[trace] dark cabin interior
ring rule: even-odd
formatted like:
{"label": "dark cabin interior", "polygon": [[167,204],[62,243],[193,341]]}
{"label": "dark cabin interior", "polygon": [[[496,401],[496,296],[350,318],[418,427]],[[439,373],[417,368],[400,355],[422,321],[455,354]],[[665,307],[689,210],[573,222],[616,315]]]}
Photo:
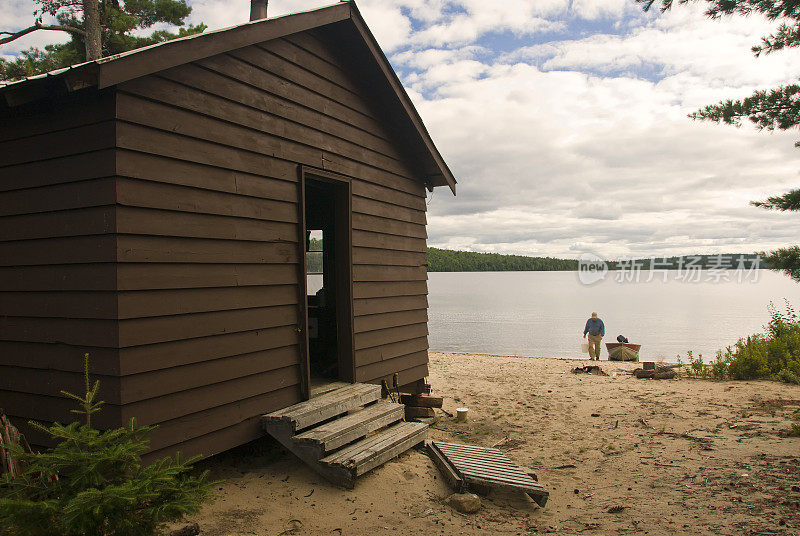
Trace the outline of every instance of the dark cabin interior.
{"label": "dark cabin interior", "polygon": [[350,306],[350,263],[349,208],[348,204],[349,192],[347,183],[306,178],[305,185],[305,198],[307,294],[309,369],[312,377],[319,379],[340,379],[350,381],[353,375],[349,373],[353,365],[351,332],[352,312]]}

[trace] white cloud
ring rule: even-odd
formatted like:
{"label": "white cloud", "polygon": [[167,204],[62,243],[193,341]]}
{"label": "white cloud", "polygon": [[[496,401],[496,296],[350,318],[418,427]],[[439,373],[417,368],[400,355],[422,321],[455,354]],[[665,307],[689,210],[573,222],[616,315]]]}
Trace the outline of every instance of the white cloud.
{"label": "white cloud", "polygon": [[[429,202],[430,245],[500,252],[573,256],[590,251],[606,256],[681,254],[700,252],[745,252],[782,246],[800,236],[800,216],[756,210],[747,203],[797,186],[800,154],[793,146],[798,132],[760,133],[747,126],[739,129],[691,121],[685,116],[700,106],[800,77],[800,51],[792,50],[756,59],[749,48],[776,26],[760,17],[707,20],[698,5],[681,5],[664,15],[646,14],[631,0],[360,0],[358,5],[375,35],[398,69],[434,139],[460,182],[456,199],[440,188]],[[248,1],[192,0],[192,21],[219,28],[245,21],[249,11]],[[11,0],[11,9],[0,11],[0,28],[17,28],[29,24],[32,0]],[[327,5],[331,0],[271,0],[271,16]],[[63,35],[38,32],[30,43],[40,45]],[[0,54],[13,54],[28,45],[21,42],[0,48]]]}

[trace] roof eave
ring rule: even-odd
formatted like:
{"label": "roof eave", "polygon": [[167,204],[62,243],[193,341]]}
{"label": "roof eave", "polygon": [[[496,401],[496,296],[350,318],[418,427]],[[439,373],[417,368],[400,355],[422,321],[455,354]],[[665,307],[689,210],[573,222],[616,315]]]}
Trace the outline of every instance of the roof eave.
{"label": "roof eave", "polygon": [[354,2],[347,2],[350,6],[352,14],[350,18],[367,45],[368,49],[391,86],[418,134],[426,149],[432,158],[438,171],[436,175],[441,177],[445,182],[434,181],[431,177],[427,177],[428,182],[435,186],[449,186],[453,194],[456,195],[456,185],[457,181],[436,147],[419,114],[398,77],[363,18]]}

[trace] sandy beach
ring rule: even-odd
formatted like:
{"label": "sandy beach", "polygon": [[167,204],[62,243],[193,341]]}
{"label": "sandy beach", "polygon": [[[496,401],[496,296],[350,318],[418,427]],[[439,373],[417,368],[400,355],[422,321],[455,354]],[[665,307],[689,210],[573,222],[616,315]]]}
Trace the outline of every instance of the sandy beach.
{"label": "sandy beach", "polygon": [[472,515],[459,514],[443,502],[452,493],[424,452],[414,449],[361,478],[353,491],[331,486],[269,439],[200,463],[216,479],[225,479],[216,489],[216,501],[193,518],[206,536],[301,534],[326,535],[424,534],[674,534],[787,535],[800,533],[800,438],[784,436],[800,413],[800,387],[765,381],[719,382],[695,379],[641,380],[613,371],[636,368],[632,363],[599,362],[609,376],[574,374],[570,370],[589,361],[430,353],[430,381],[449,412],[462,405],[469,408],[470,422],[458,423],[441,413],[428,438],[501,448],[513,460],[535,472],[551,498],[543,509],[521,494],[495,490],[483,499],[483,509]]}

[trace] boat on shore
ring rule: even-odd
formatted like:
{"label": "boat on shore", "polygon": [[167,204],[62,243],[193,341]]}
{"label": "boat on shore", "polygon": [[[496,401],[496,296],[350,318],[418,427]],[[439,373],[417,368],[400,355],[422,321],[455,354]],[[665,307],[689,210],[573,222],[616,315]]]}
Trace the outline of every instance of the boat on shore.
{"label": "boat on shore", "polygon": [[642,345],[627,343],[620,343],[606,343],[608,353],[610,361],[638,361],[639,357],[639,351]]}

